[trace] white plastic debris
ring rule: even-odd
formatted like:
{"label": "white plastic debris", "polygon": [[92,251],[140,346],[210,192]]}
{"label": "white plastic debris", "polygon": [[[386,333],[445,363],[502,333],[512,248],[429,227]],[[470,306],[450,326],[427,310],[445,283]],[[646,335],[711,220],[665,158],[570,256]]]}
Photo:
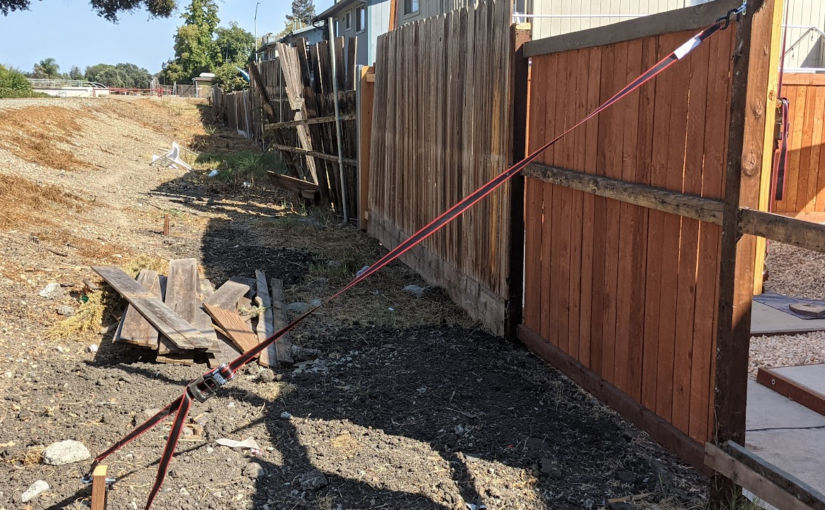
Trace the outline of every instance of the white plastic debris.
{"label": "white plastic debris", "polygon": [[249,449],[253,449],[260,450],[260,447],[252,437],[249,437],[242,441],[238,441],[226,438],[221,438],[216,441],[217,445],[225,446],[231,448]]}
{"label": "white plastic debris", "polygon": [[215,169],[210,172],[209,171],[208,177],[212,178],[216,177],[219,173],[220,172],[216,169]]}

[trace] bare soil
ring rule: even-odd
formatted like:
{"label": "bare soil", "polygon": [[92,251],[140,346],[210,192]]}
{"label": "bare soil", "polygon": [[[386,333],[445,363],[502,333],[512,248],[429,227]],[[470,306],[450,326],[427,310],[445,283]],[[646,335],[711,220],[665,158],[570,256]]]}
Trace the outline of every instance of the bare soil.
{"label": "bare soil", "polygon": [[[184,438],[155,509],[221,508],[304,509],[406,508],[461,509],[483,504],[489,509],[606,508],[611,498],[629,498],[628,508],[702,508],[707,481],[520,346],[487,334],[455,307],[440,289],[430,287],[420,299],[401,290],[408,284],[426,285],[407,268],[397,262],[317,313],[293,334],[293,342],[309,350],[304,361],[275,373],[250,366],[216,397],[191,411],[204,435]],[[61,305],[83,310],[84,278],[102,285],[89,264],[131,265],[137,260],[195,257],[216,286],[231,276],[253,276],[255,268],[284,280],[288,302],[326,297],[384,251],[379,243],[321,210],[307,210],[287,195],[256,182],[250,189],[208,180],[203,165],[190,172],[148,166],[152,153],[162,154],[175,139],[199,150],[232,150],[251,146],[230,133],[210,126],[208,107],[193,102],[113,99],[0,101],[0,346],[0,508],[85,508],[91,492],[79,482],[90,462],[51,467],[42,463],[42,449],[56,440],[76,439],[96,455],[179,394],[184,384],[204,371],[204,367],[157,364],[149,352],[112,343],[112,328],[125,306],[119,299],[105,298],[100,323],[89,333],[47,339],[47,332],[66,318],[55,312]],[[118,479],[110,495],[110,508],[142,508],[153,480],[168,426],[150,432],[109,459],[110,473]],[[255,438],[261,451],[235,450],[215,444],[218,438],[247,439]],[[52,487],[25,506],[20,494],[39,478]],[[51,281],[62,284],[63,296],[49,299],[37,294]],[[39,140],[54,157],[44,158],[19,138]],[[70,113],[72,128],[25,113],[46,112],[51,120]],[[171,218],[171,235],[162,235],[163,217]]]}

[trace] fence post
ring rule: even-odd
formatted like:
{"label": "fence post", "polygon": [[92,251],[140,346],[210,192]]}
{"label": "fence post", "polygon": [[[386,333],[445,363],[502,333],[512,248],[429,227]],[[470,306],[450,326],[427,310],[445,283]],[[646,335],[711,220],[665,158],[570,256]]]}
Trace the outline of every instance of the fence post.
{"label": "fence post", "polygon": [[[771,54],[774,50],[774,10],[783,0],[748,0],[746,16],[737,25],[737,39],[734,60],[726,170],[720,268],[714,392],[715,420],[714,444],[721,445],[728,441],[745,444],[745,419],[751,311],[754,284],[755,238],[749,235],[740,240],[739,206],[758,208],[763,157],[767,91],[769,87]],[[712,479],[710,497],[710,508],[726,508],[737,500],[742,490],[732,481],[716,473]]]}
{"label": "fence post", "polygon": [[[509,234],[509,266],[507,270],[507,285],[508,293],[505,311],[505,323],[504,327],[505,337],[517,341],[517,328],[522,321],[523,301],[524,239],[524,177],[520,174],[510,180],[510,210],[508,230]],[[531,24],[513,24],[510,31],[511,49],[511,74],[510,123],[511,129],[510,138],[511,164],[520,161],[526,154],[529,59],[523,56],[523,46],[531,37]]]}

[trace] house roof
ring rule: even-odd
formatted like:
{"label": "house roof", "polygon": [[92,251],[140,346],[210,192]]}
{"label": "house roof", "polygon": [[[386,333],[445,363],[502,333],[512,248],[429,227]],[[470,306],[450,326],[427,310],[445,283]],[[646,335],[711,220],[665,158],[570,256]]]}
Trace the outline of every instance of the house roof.
{"label": "house roof", "polygon": [[345,9],[353,6],[359,4],[366,4],[365,0],[340,0],[324,11],[312,19],[312,22],[320,21],[324,21],[328,18],[336,14]]}

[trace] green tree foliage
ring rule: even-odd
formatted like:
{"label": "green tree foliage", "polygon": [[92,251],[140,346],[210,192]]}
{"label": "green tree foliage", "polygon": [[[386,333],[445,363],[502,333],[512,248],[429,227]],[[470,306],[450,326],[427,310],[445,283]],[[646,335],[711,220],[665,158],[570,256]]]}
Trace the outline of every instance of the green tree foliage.
{"label": "green tree foliage", "polygon": [[209,71],[217,67],[219,56],[217,46],[213,36],[219,22],[217,5],[214,0],[193,0],[182,16],[184,23],[178,30],[175,36],[175,59],[166,64],[163,75],[167,82],[187,82],[201,73]]}
{"label": "green tree foliage", "polygon": [[292,14],[286,16],[287,26],[295,26],[299,24],[303,26],[309,25],[313,17],[315,17],[315,6],[313,0],[292,0]]}
{"label": "green tree foliage", "polygon": [[230,92],[238,90],[242,90],[248,88],[248,83],[240,75],[239,69],[244,67],[231,63],[226,63],[216,69],[214,84],[220,87],[223,92]]}
{"label": "green tree foliage", "polygon": [[231,22],[229,27],[220,27],[216,29],[216,43],[219,59],[225,64],[237,64],[242,67],[248,62],[254,50],[255,39],[253,35],[239,26],[236,22]]}
{"label": "green tree foliage", "polygon": [[14,69],[6,68],[0,64],[0,98],[7,97],[27,97],[32,95],[32,88],[30,83],[22,73]]}
{"label": "green tree foliage", "polygon": [[[116,22],[118,14],[122,12],[130,12],[140,8],[145,8],[151,15],[161,17],[169,17],[174,10],[176,5],[174,0],[91,0],[92,7],[99,15],[112,22]],[[30,8],[31,0],[0,0],[0,13],[7,15],[11,12],[21,10],[26,10]]]}
{"label": "green tree foliage", "polygon": [[59,76],[59,66],[54,58],[49,57],[40,61],[40,62],[34,65],[32,76],[35,78],[54,78]]}
{"label": "green tree foliage", "polygon": [[130,63],[119,63],[114,66],[102,63],[97,65],[86,67],[85,79],[89,81],[101,83],[109,87],[120,88],[148,88],[151,80],[151,75],[147,70]]}
{"label": "green tree foliage", "polygon": [[78,66],[72,66],[69,73],[69,78],[73,80],[81,80],[85,78],[84,73],[80,70]]}

